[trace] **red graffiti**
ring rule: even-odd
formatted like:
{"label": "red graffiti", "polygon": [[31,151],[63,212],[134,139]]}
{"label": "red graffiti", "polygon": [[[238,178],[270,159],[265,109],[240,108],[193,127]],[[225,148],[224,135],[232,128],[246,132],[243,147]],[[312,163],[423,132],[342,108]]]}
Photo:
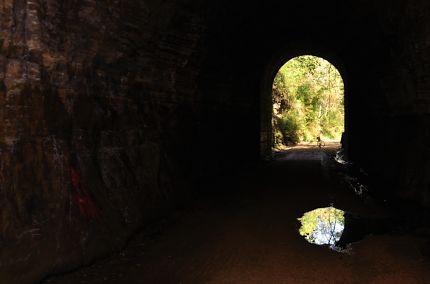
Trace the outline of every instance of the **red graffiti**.
{"label": "red graffiti", "polygon": [[72,188],[72,199],[75,205],[77,205],[81,214],[87,218],[94,219],[98,217],[98,210],[89,193],[86,188],[82,185],[81,178],[77,171],[74,167],[70,167],[69,171],[71,180]]}
{"label": "red graffiti", "polygon": [[72,185],[75,188],[79,188],[80,186],[80,177],[76,170],[72,167],[70,167],[70,174]]}

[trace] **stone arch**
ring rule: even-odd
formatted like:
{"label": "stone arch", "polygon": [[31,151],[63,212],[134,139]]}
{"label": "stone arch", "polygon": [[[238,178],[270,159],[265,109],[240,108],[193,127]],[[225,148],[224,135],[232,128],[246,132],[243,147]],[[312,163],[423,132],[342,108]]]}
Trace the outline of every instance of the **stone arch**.
{"label": "stone arch", "polygon": [[272,126],[271,122],[272,116],[272,87],[273,81],[279,69],[287,62],[293,58],[304,55],[312,55],[320,57],[328,61],[338,70],[342,77],[344,85],[345,128],[346,138],[345,144],[346,146],[346,152],[348,152],[348,143],[347,139],[349,130],[349,115],[348,110],[349,106],[349,102],[348,98],[350,94],[349,78],[346,66],[336,50],[332,50],[327,48],[317,46],[313,44],[306,44],[300,43],[295,45],[291,45],[281,48],[273,54],[266,64],[264,69],[260,87],[260,158],[265,159],[271,158],[272,154]]}

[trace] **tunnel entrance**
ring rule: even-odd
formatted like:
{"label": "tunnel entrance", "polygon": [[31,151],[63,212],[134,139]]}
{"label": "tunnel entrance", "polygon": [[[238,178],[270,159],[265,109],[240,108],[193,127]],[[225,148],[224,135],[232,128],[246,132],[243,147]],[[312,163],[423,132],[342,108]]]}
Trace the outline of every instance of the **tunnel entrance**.
{"label": "tunnel entrance", "polygon": [[278,71],[273,81],[272,88],[272,150],[281,150],[287,147],[302,144],[324,147],[327,143],[339,142],[344,131],[344,86],[342,77],[336,67],[323,58],[311,55],[304,55],[295,57],[287,61]]}

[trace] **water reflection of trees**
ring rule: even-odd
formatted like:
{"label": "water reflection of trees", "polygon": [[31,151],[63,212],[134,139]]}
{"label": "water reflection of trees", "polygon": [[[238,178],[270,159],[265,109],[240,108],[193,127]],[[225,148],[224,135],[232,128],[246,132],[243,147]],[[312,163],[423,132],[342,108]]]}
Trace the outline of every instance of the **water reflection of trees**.
{"label": "water reflection of trees", "polygon": [[330,245],[332,248],[340,238],[342,234],[344,228],[345,220],[344,215],[344,211],[337,209],[333,207],[328,207],[326,208],[321,208],[305,213],[302,217],[298,219],[301,223],[301,227],[299,230],[300,235],[304,236],[306,240],[312,243],[320,245]]}

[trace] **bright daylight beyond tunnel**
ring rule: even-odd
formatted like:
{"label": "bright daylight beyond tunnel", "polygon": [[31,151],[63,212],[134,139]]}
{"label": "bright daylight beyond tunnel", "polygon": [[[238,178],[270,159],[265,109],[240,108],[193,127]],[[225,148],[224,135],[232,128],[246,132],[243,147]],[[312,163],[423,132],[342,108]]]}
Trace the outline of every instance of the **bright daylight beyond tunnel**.
{"label": "bright daylight beyond tunnel", "polygon": [[331,63],[324,59],[319,57],[308,55],[304,55],[292,59],[280,68],[274,80],[272,88],[272,96],[273,110],[272,114],[273,142],[275,149],[281,149],[287,146],[296,145],[300,143],[319,144],[329,142],[339,142],[344,128],[344,86],[342,78],[339,72]]}

